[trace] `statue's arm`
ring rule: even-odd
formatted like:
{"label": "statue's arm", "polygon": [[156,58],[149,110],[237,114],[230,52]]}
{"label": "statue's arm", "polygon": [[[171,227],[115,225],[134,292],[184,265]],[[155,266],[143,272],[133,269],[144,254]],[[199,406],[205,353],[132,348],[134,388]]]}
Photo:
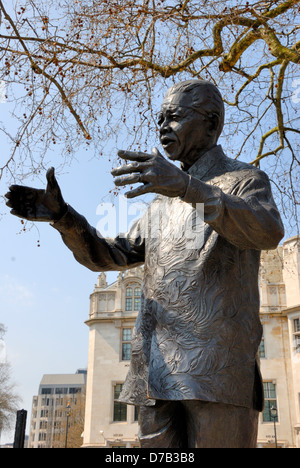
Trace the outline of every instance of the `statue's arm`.
{"label": "statue's arm", "polygon": [[284,235],[284,227],[279,213],[273,198],[270,183],[266,174],[258,170],[250,173],[248,177],[239,182],[235,188],[232,194],[226,194],[218,187],[209,185],[195,178],[191,177],[185,196],[182,198],[189,203],[204,203],[204,221],[212,226],[214,230],[231,243],[241,249],[248,249],[267,250],[275,249]]}
{"label": "statue's arm", "polygon": [[143,237],[140,231],[140,223],[139,221],[134,224],[127,234],[122,236],[118,236],[114,239],[104,239],[99,232],[87,222],[85,218],[68,205],[67,211],[61,219],[50,224],[60,233],[66,246],[72,251],[75,258],[78,262],[93,271],[107,271],[124,270],[138,266],[144,263],[145,254]]}
{"label": "statue's arm", "polygon": [[46,173],[47,183],[46,189],[38,189],[16,185],[11,186],[6,196],[7,200],[7,205],[15,216],[35,222],[50,222],[54,228],[60,232],[64,242],[74,254],[75,258],[82,264],[93,271],[121,270],[140,265],[144,262],[144,240],[141,234],[139,221],[134,224],[128,233],[115,239],[104,239],[94,228],[90,226],[86,219],[70,207],[64,200],[58,183],[55,176],[55,168],[50,168]]}

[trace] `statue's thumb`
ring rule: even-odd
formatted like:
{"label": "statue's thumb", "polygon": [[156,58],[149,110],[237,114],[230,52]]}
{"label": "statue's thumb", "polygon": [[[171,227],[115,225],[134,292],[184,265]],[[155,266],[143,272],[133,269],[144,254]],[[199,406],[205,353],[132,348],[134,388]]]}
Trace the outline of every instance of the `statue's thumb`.
{"label": "statue's thumb", "polygon": [[159,152],[158,148],[154,147],[152,150],[152,154],[155,156],[159,156],[163,158],[163,155]]}
{"label": "statue's thumb", "polygon": [[54,167],[50,167],[52,168],[49,168],[46,174],[47,182],[48,182],[47,187],[47,191],[51,191],[51,192],[55,191],[60,188],[59,187],[55,176],[55,171]]}

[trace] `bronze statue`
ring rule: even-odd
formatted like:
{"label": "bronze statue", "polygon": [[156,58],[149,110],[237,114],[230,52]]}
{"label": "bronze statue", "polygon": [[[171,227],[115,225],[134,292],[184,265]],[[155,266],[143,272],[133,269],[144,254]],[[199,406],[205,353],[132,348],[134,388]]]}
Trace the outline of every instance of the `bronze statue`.
{"label": "bronze statue", "polygon": [[[130,199],[149,192],[158,194],[150,206],[151,214],[168,213],[167,224],[174,225],[180,217],[190,216],[200,202],[204,205],[204,236],[202,244],[196,248],[188,248],[185,233],[179,238],[172,235],[172,228],[166,230],[158,228],[154,236],[148,235],[149,218],[145,215],[133,225],[127,234],[113,239],[104,239],[70,206],[64,202],[52,168],[47,173],[48,184],[45,191],[13,186],[7,196],[13,214],[30,220],[49,221],[60,233],[64,242],[72,251],[77,261],[94,271],[123,270],[144,264],[145,268],[142,304],[133,334],[131,364],[120,400],[140,407],[139,418],[141,448],[256,448],[258,416],[263,407],[263,397],[260,373],[256,357],[262,333],[259,315],[258,273],[261,250],[276,248],[284,234],[282,222],[272,196],[269,179],[264,172],[247,164],[227,157],[218,142],[224,123],[224,107],[221,94],[214,85],[206,81],[190,80],[174,85],[165,96],[159,118],[160,141],[169,160],[164,158],[156,148],[150,154],[122,151],[118,155],[129,163],[112,171],[117,186],[141,184],[126,194]],[[170,161],[181,161],[181,169]]]}

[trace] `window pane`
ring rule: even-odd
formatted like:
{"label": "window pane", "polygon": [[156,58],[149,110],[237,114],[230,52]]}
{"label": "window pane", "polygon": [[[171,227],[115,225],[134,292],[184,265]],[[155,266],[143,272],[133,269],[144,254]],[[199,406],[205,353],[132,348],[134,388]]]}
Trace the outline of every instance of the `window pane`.
{"label": "window pane", "polygon": [[[273,407],[277,408],[277,404],[276,400],[266,400],[265,402],[265,406],[263,414],[263,421],[266,422],[274,422],[274,418],[271,417],[270,409]],[[275,422],[278,422],[278,414],[276,418],[275,417]]]}
{"label": "window pane", "polygon": [[131,341],[132,332],[131,328],[125,328],[127,329],[123,329],[122,336],[122,341]]}
{"label": "window pane", "polygon": [[116,422],[117,421],[126,421],[127,419],[127,405],[123,403],[119,402],[114,402],[114,419],[112,419]]}
{"label": "window pane", "polygon": [[259,351],[259,357],[261,358],[265,358],[265,345],[264,340],[263,338],[260,344]]}
{"label": "window pane", "polygon": [[123,384],[116,384],[114,387],[114,403],[113,420],[116,421],[126,421],[127,419],[127,405],[118,401],[117,401],[119,397],[122,390]]}
{"label": "window pane", "polygon": [[124,385],[121,384],[116,384],[114,387],[114,400],[117,400],[119,397],[122,390],[122,386]]}
{"label": "window pane", "polygon": [[73,387],[69,388],[69,394],[74,394],[81,393],[81,389],[77,387],[73,388],[71,388]]}
{"label": "window pane", "polygon": [[295,333],[300,332],[300,319],[298,318],[299,319],[295,319],[294,322],[294,331]]}
{"label": "window pane", "polygon": [[294,346],[296,353],[300,353],[300,335],[296,335],[294,338]]}
{"label": "window pane", "polygon": [[55,394],[68,394],[68,388],[66,387],[59,387],[61,388],[56,388],[55,390]]}
{"label": "window pane", "polygon": [[133,292],[132,288],[127,288],[126,291],[126,297],[132,297]]}
{"label": "window pane", "polygon": [[135,298],[134,301],[134,310],[136,311],[140,311],[141,307],[141,299],[139,298]]}
{"label": "window pane", "polygon": [[264,390],[265,398],[267,399],[272,398],[276,398],[276,389],[275,384],[274,384],[271,382],[266,382],[262,385],[264,385]]}
{"label": "window pane", "polygon": [[131,343],[123,343],[122,346],[122,360],[130,360],[131,358]]}
{"label": "window pane", "polygon": [[141,295],[141,288],[135,288],[134,293],[135,297],[140,297]]}
{"label": "window pane", "polygon": [[127,311],[131,311],[132,309],[132,298],[126,298],[126,303],[125,310]]}

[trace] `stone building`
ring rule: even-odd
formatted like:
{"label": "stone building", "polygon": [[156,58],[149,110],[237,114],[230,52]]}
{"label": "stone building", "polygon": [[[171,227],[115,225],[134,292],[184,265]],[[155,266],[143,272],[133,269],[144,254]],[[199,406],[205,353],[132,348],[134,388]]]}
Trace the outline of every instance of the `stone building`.
{"label": "stone building", "polygon": [[[270,448],[276,446],[285,448],[300,447],[300,238],[294,237],[286,241],[275,251],[263,252],[260,273],[261,319],[263,326],[263,338],[259,350],[265,397],[265,411],[260,416],[258,442],[258,448]],[[85,422],[83,447],[138,447],[137,410],[133,407],[122,404],[117,401],[129,367],[131,334],[140,305],[140,299],[143,276],[143,268],[136,268],[120,274],[116,282],[108,285],[105,273],[100,274],[98,281],[90,298],[90,312],[87,324],[90,330]],[[275,418],[271,417],[270,408],[276,408],[277,414]]]}
{"label": "stone building", "polygon": [[135,447],[139,446],[137,433],[138,429],[137,420],[137,412],[135,407],[123,404],[117,401],[129,367],[131,348],[131,335],[140,306],[141,298],[141,290],[143,278],[143,268],[135,268],[124,273],[120,273],[116,282],[110,285],[107,284],[105,273],[100,274],[93,293],[90,297],[90,310],[89,319],[86,323],[89,327],[89,352],[87,382],[86,409],[83,447]]}
{"label": "stone building", "polygon": [[[261,320],[263,327],[263,337],[260,348],[261,368],[264,383],[265,401],[265,410],[260,419],[258,446],[263,448],[274,447],[275,443],[275,431],[278,447],[286,448],[295,447],[300,448],[300,237],[294,237],[289,239],[275,251],[263,252],[260,273]],[[270,407],[276,407],[278,414],[276,418],[272,418],[270,414]]]}

